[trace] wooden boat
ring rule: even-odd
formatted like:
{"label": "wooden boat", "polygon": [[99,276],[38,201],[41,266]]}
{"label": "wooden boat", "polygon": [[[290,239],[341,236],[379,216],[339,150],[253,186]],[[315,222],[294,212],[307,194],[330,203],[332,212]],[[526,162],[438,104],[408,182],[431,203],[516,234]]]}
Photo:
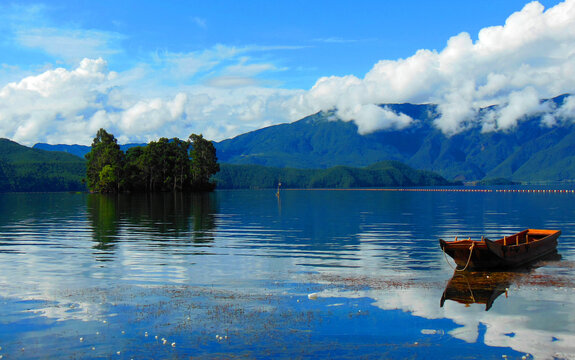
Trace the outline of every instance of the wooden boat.
{"label": "wooden boat", "polygon": [[457,267],[460,271],[467,270],[478,270],[512,268],[522,266],[527,264],[556,251],[558,237],[562,234],[560,230],[548,230],[528,229],[515,234],[498,240],[492,241],[486,238],[479,241],[475,241],[470,239],[464,240],[447,241],[439,239],[441,249],[455,260]]}

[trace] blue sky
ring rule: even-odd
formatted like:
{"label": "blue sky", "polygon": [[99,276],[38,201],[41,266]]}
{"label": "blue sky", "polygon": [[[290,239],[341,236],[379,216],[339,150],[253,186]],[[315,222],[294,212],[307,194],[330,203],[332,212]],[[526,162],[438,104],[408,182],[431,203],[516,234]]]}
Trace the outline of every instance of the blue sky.
{"label": "blue sky", "polygon": [[[2,62],[33,71],[44,66],[75,65],[85,57],[104,57],[114,71],[126,71],[142,62],[151,63],[157,54],[184,54],[205,52],[217,46],[254,49],[244,54],[249,65],[263,64],[274,68],[256,77],[267,86],[308,89],[322,76],[364,75],[378,60],[410,57],[419,49],[442,49],[450,37],[465,31],[476,37],[480,29],[487,26],[502,24],[510,14],[526,5],[524,0],[491,0],[460,2],[446,1],[345,1],[130,1],[48,1],[47,2],[19,1],[2,7],[13,19],[11,26],[21,31],[42,28],[56,32],[64,38],[71,37],[80,43],[66,51],[50,49],[49,39],[36,39],[46,44],[27,44],[17,40],[13,31],[3,43]],[[209,72],[187,80],[187,84],[206,81],[214,74]],[[548,8],[560,1],[541,1]],[[229,59],[229,64],[237,63],[239,58]]]}
{"label": "blue sky", "polygon": [[[192,131],[219,140],[268,125],[295,120],[319,110],[339,108],[342,119],[357,122],[361,132],[408,126],[414,120],[372,108],[373,103],[400,102],[435,102],[443,105],[444,120],[437,125],[447,132],[461,131],[471,114],[484,104],[497,101],[512,105],[501,121],[487,118],[481,125],[488,129],[504,129],[516,123],[523,110],[540,111],[533,103],[517,105],[518,99],[552,96],[571,91],[568,85],[542,85],[542,74],[554,73],[558,78],[568,80],[556,69],[568,69],[570,52],[562,51],[572,43],[573,0],[528,2],[515,0],[451,1],[246,1],[105,1],[0,2],[0,135],[27,144],[38,142],[89,143],[99,127],[105,127],[123,142],[152,140],[161,136],[186,138]],[[520,80],[514,70],[523,66],[537,70],[532,82]],[[508,54],[492,43],[509,41],[517,48]],[[473,84],[452,82],[460,75],[472,76]],[[475,89],[466,99],[458,99],[468,86]],[[484,31],[486,41],[479,40],[480,31],[492,28],[499,31]],[[515,14],[518,21],[505,24]],[[562,53],[559,66],[555,52]],[[533,38],[521,35],[533,32]]]}

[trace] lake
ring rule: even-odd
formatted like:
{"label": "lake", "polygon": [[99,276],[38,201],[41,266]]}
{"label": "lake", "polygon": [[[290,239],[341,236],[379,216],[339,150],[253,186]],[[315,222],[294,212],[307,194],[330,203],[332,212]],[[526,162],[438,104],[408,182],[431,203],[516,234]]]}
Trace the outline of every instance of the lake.
{"label": "lake", "polygon": [[[254,358],[326,358],[575,359],[575,193],[532,193],[413,191],[284,191],[278,199],[274,190],[244,191],[218,191],[206,195],[178,194],[105,196],[94,194],[0,194],[0,354],[3,359],[97,358],[125,359]],[[562,229],[557,255],[518,272],[454,274],[452,260],[444,258],[437,239],[501,237],[527,228]]]}

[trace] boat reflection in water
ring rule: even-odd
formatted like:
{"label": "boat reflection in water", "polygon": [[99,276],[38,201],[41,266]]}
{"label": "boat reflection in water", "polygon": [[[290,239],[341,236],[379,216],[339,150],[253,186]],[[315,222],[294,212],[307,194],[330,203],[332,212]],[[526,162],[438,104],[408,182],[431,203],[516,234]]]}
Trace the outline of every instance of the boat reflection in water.
{"label": "boat reflection in water", "polygon": [[496,298],[505,293],[507,298],[508,288],[517,274],[513,272],[455,272],[453,276],[448,283],[441,298],[440,305],[442,308],[446,300],[450,300],[467,305],[477,303],[486,305],[486,311],[490,309]]}
{"label": "boat reflection in water", "polygon": [[[449,281],[442,295],[440,302],[442,308],[446,300],[451,300],[468,306],[472,304],[485,304],[485,310],[488,311],[492,306],[495,300],[504,293],[506,298],[509,287],[513,284],[517,283],[529,277],[532,270],[544,264],[541,260],[529,267],[516,269],[515,271],[478,271],[474,272],[468,271],[455,271],[452,277]],[[561,255],[556,252],[547,256],[542,260],[549,261],[557,261],[561,259]]]}

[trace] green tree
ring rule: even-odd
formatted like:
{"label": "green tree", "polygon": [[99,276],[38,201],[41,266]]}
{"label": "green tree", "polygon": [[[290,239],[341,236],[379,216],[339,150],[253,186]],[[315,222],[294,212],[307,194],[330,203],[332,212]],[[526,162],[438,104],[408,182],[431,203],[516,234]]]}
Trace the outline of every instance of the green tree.
{"label": "green tree", "polygon": [[109,193],[113,192],[117,192],[118,188],[118,184],[121,182],[118,176],[119,171],[114,166],[110,165],[105,165],[101,171],[100,170],[99,176],[100,180],[98,186],[100,192],[105,192]]}
{"label": "green tree", "polygon": [[145,147],[141,146],[133,147],[127,150],[125,158],[124,179],[125,177],[125,189],[131,191],[136,191],[141,192],[146,191],[149,181],[150,173],[144,161]]}
{"label": "green tree", "polygon": [[130,190],[139,191],[148,191],[152,192],[159,191],[165,192],[170,191],[182,191],[190,188],[190,163],[189,152],[190,142],[181,140],[177,138],[169,139],[161,137],[158,141],[154,141],[143,147],[137,147],[129,149],[126,155],[126,159],[125,176]]}
{"label": "green tree", "polygon": [[204,139],[202,135],[191,134],[189,138],[192,150],[191,153],[191,182],[192,190],[201,191],[212,191],[215,187],[215,183],[210,182],[210,178],[220,170],[220,167],[217,161],[216,151],[212,142]]}
{"label": "green tree", "polygon": [[190,146],[190,141],[185,141],[175,138],[170,141],[170,164],[172,168],[172,174],[173,182],[172,191],[184,190],[187,186],[188,187],[190,175],[190,156],[189,152]]}
{"label": "green tree", "polygon": [[87,160],[86,180],[89,189],[96,192],[119,192],[123,184],[124,153],[121,151],[116,139],[104,129],[100,129],[93,141],[91,151],[85,156]]}
{"label": "green tree", "polygon": [[149,191],[163,191],[165,182],[172,182],[168,175],[169,169],[167,149],[168,149],[168,138],[161,138],[157,141],[152,141],[146,146],[144,154],[144,163],[148,170],[150,178]]}

